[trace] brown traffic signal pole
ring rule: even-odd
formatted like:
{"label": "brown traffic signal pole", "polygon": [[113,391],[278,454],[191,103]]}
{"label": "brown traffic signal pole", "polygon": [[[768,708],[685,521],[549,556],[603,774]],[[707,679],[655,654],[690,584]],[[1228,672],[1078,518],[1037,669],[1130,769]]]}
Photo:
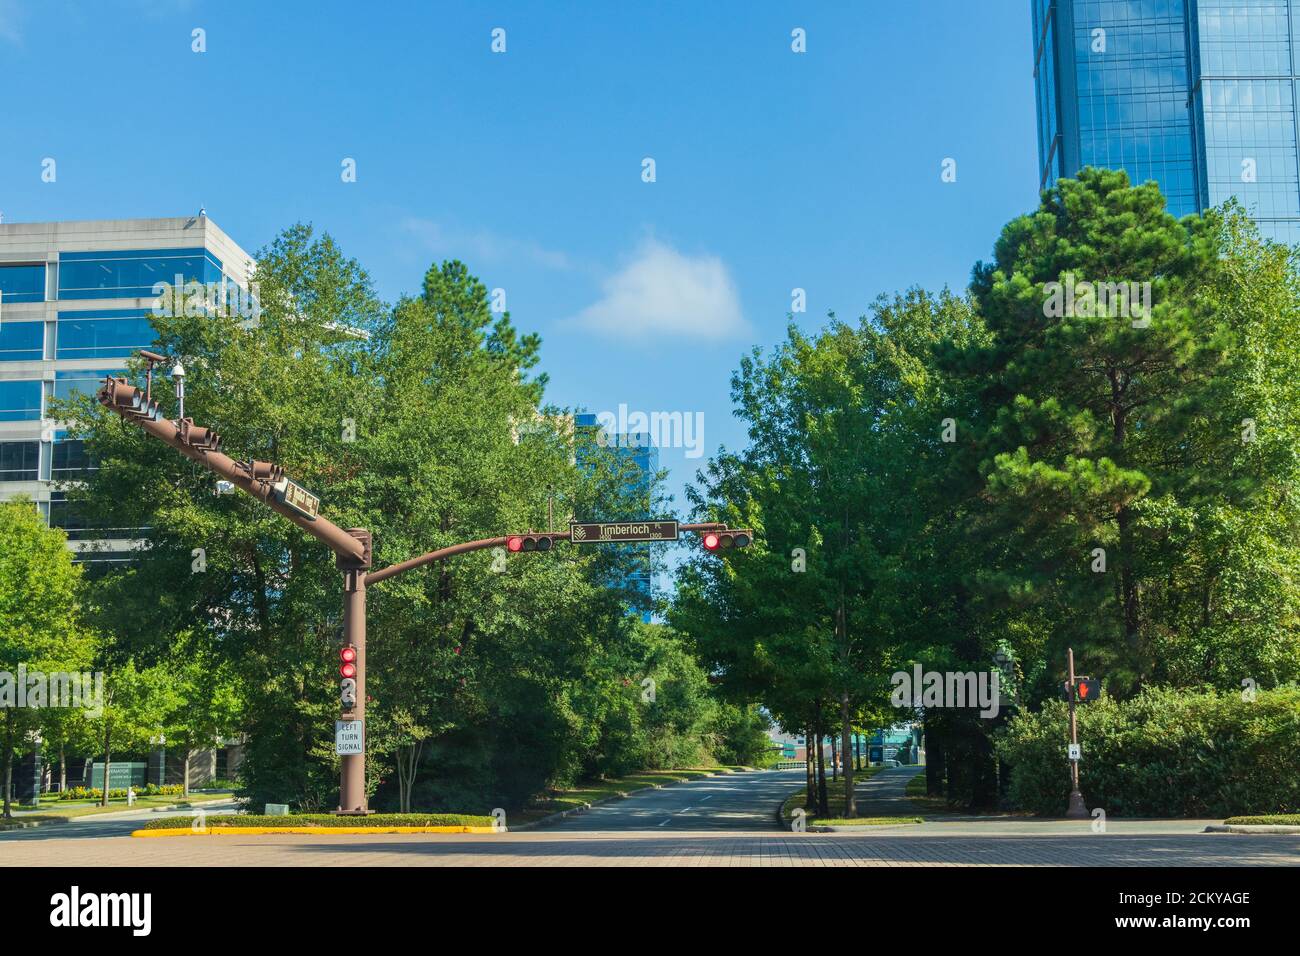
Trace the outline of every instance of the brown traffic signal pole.
{"label": "brown traffic signal pole", "polygon": [[[361,722],[363,738],[362,754],[341,754],[339,814],[360,815],[369,813],[365,782],[364,726],[366,697],[366,586],[443,559],[486,548],[505,547],[511,535],[486,538],[449,546],[372,572],[373,539],[368,529],[343,529],[317,514],[308,514],[285,503],[278,487],[284,477],[282,469],[270,462],[239,462],[220,452],[220,437],[186,419],[178,421],[162,418],[150,392],[142,392],[126,381],[108,377],[98,394],[100,403],[257,499],[330,547],[336,557],[336,565],[343,574],[343,643],[356,647],[355,671],[356,701],[351,710],[341,715],[343,720]],[[703,532],[728,530],[725,523],[709,522],[681,525],[679,530]],[[529,533],[554,540],[571,540],[570,532]],[[143,352],[151,367],[163,357]]]}
{"label": "brown traffic signal pole", "polygon": [[[1070,819],[1088,819],[1089,814],[1079,786],[1079,761],[1072,758],[1069,762],[1071,770],[1071,789],[1066,817]],[[1078,737],[1076,707],[1076,679],[1073,650],[1067,648],[1068,680],[1067,684],[1070,733],[1071,745],[1078,745]]]}

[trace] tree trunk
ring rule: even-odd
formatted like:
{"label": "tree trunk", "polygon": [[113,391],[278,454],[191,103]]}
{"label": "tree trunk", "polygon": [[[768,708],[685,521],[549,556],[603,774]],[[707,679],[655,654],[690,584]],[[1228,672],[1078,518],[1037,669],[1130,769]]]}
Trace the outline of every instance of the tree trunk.
{"label": "tree trunk", "polygon": [[946,759],[946,748],[942,735],[933,724],[927,722],[925,735],[926,749],[926,773],[927,795],[933,797],[942,797],[945,793]]}
{"label": "tree trunk", "polygon": [[834,734],[830,734],[830,741],[831,757],[830,761],[831,767],[831,780],[832,784],[836,783],[838,779],[838,763],[837,742]]}
{"label": "tree trunk", "polygon": [[817,717],[816,730],[817,734],[818,806],[818,815],[824,817],[829,816],[827,785],[826,779],[824,749],[822,745],[822,740],[824,736],[824,727],[821,721],[821,702],[817,703]]}
{"label": "tree trunk", "polygon": [[813,734],[810,726],[804,730],[805,742],[805,808],[810,811],[813,809],[815,800],[815,771],[813,747]]}
{"label": "tree trunk", "polygon": [[11,711],[6,713],[6,730],[4,744],[3,818],[8,819],[12,817],[10,794],[12,783],[12,768],[14,752],[13,741],[13,723],[14,717]]}
{"label": "tree trunk", "polygon": [[101,807],[107,807],[110,781],[111,759],[111,721],[105,720],[104,747],[104,767],[102,785]]}
{"label": "tree trunk", "polygon": [[856,816],[856,804],[854,788],[854,769],[850,754],[850,739],[852,735],[850,716],[850,700],[846,691],[841,697],[841,711],[842,733],[841,753],[843,758],[843,771],[845,790],[845,817],[852,818]]}
{"label": "tree trunk", "polygon": [[59,793],[61,794],[67,790],[67,761],[64,744],[60,742],[59,753],[59,762],[60,766],[59,779]]}
{"label": "tree trunk", "polygon": [[183,752],[183,780],[182,784],[184,797],[188,797],[190,794],[189,786],[190,782],[190,769],[191,751],[188,745]]}

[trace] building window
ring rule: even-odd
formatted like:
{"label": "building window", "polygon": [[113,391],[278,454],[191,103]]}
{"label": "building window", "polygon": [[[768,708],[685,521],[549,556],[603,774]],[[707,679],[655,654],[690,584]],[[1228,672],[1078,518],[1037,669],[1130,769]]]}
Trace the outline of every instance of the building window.
{"label": "building window", "polygon": [[144,310],[91,310],[78,312],[59,312],[56,359],[92,358],[123,358],[131,356],[138,349],[152,347],[157,334],[148,318],[149,312]]}
{"label": "building window", "polygon": [[42,383],[38,381],[0,381],[0,421],[37,421],[41,420],[42,400]]}
{"label": "building window", "polygon": [[34,481],[38,479],[39,456],[39,443],[35,441],[17,441],[13,442],[0,442],[0,481]]}
{"label": "building window", "polygon": [[54,389],[54,398],[63,401],[70,400],[78,393],[93,397],[103,384],[106,377],[129,377],[124,369],[91,369],[85,370],[57,371]]}
{"label": "building window", "polygon": [[156,296],[155,287],[158,283],[176,284],[178,275],[182,284],[191,281],[205,283],[221,281],[222,263],[202,248],[190,249],[62,253],[59,262],[59,299],[64,300],[114,298],[142,298]]}
{"label": "building window", "polygon": [[22,322],[0,321],[0,361],[38,361],[44,359],[44,324],[40,322]]}
{"label": "building window", "polygon": [[0,264],[0,303],[33,303],[45,301],[46,277],[46,268],[44,264]]}
{"label": "building window", "polygon": [[51,476],[52,480],[74,480],[86,477],[91,472],[97,469],[97,464],[93,462],[87,453],[84,440],[65,440],[60,438],[53,444]]}

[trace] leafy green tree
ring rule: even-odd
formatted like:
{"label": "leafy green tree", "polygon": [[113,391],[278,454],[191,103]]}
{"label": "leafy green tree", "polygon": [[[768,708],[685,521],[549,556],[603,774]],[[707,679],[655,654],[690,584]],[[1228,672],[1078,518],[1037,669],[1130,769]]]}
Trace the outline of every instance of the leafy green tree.
{"label": "leafy green tree", "polygon": [[10,791],[15,758],[28,751],[32,734],[51,725],[45,718],[48,711],[27,701],[27,706],[19,706],[19,667],[28,675],[81,672],[90,664],[93,638],[84,621],[81,603],[82,569],[74,563],[63,533],[46,527],[37,509],[25,499],[0,503],[0,673],[0,705],[4,713],[0,758],[3,768],[3,816],[11,817]]}

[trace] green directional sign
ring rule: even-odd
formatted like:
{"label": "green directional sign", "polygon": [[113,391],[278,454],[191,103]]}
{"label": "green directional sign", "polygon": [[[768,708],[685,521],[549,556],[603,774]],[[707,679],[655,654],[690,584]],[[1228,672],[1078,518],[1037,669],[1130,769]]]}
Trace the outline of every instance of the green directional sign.
{"label": "green directional sign", "polygon": [[679,539],[678,521],[641,521],[625,522],[571,523],[571,539],[573,543],[580,544],[667,541],[675,541]]}

